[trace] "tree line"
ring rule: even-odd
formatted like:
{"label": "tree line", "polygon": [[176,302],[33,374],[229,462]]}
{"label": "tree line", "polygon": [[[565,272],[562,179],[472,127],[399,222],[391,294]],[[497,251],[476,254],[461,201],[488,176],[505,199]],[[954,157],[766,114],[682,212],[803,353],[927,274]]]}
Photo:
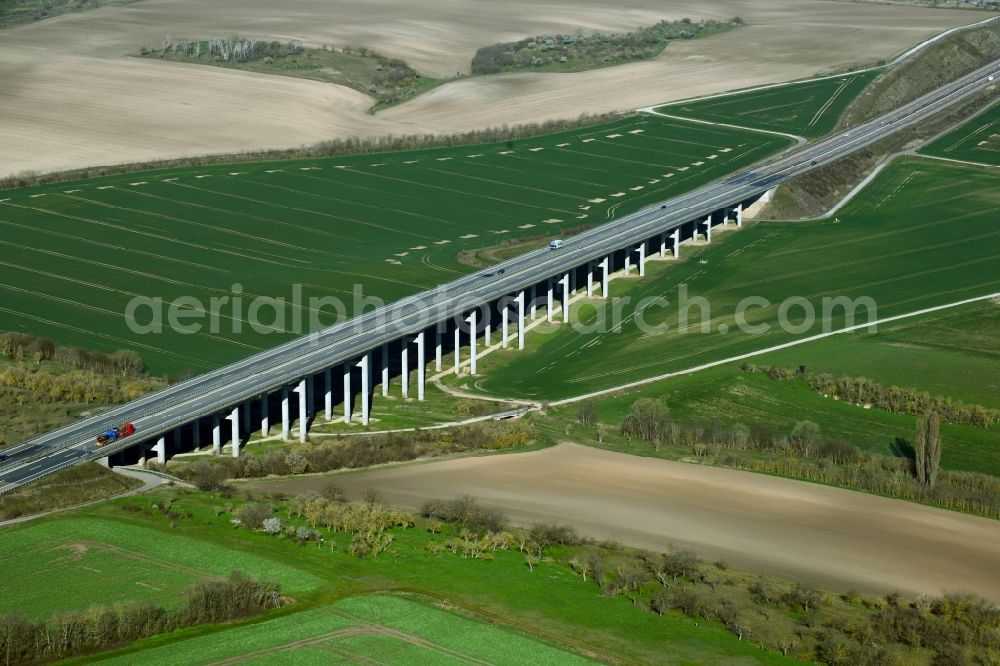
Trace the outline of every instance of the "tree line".
{"label": "tree line", "polygon": [[[886,386],[863,377],[835,377],[829,373],[815,374],[806,372],[801,375],[813,390],[827,397],[833,397],[853,404],[868,405],[894,413],[918,415],[934,411],[946,422],[982,428],[990,428],[1000,421],[1000,409],[968,404],[946,396],[934,395],[912,388],[903,388],[896,386]],[[764,374],[773,379],[782,380],[791,379],[800,375],[794,369],[781,367],[744,364],[740,368],[748,372]]]}
{"label": "tree line", "polygon": [[740,640],[751,640],[765,649],[808,661],[847,666],[901,666],[929,653],[931,664],[944,666],[991,662],[1000,646],[1000,608],[975,595],[953,593],[937,598],[922,597],[912,602],[894,594],[864,598],[852,591],[836,596],[802,584],[791,584],[752,574],[730,573],[724,560],[707,565],[688,550],[674,548],[661,553],[628,550],[608,543],[578,551],[567,564],[586,582],[590,581],[607,597],[625,597],[635,606],[660,615],[675,611],[700,621],[717,622]]}
{"label": "tree line", "polygon": [[125,377],[132,377],[142,375],[146,372],[145,363],[139,354],[133,350],[126,349],[116,351],[110,354],[78,347],[57,345],[51,338],[16,332],[8,332],[0,335],[0,354],[12,360],[35,362],[52,361],[78,369],[104,374],[115,374]]}
{"label": "tree line", "polygon": [[[695,22],[688,18],[674,21],[662,20],[653,25],[641,27],[634,31],[623,33],[610,33],[598,32],[585,37],[581,30],[573,34],[559,34],[530,37],[511,42],[493,44],[478,49],[472,60],[471,70],[474,75],[486,75],[519,68],[538,67],[558,61],[564,63],[581,59],[594,63],[612,63],[648,59],[658,54],[671,41],[678,39],[692,39],[705,30],[717,28],[725,24],[715,20]],[[737,17],[725,23],[735,25],[742,24],[742,19]]]}
{"label": "tree line", "polygon": [[259,478],[264,476],[327,472],[342,469],[358,469],[391,462],[401,462],[423,457],[428,457],[479,450],[501,450],[525,446],[536,439],[537,431],[530,419],[511,419],[499,421],[486,421],[443,430],[428,430],[355,437],[295,448],[289,451],[276,450],[260,455],[245,453],[237,458],[219,458],[209,462],[204,461],[178,468],[176,473],[203,490],[222,490],[228,478]]}
{"label": "tree line", "polygon": [[547,120],[543,122],[500,126],[447,135],[428,134],[394,135],[375,137],[348,137],[324,141],[300,148],[219,154],[94,167],[44,174],[25,172],[0,179],[0,190],[20,188],[60,182],[67,182],[153,170],[222,164],[346,156],[476,144],[508,142],[590,126],[602,124],[635,115],[631,113],[610,112],[602,114],[582,114],[574,119]]}
{"label": "tree line", "polygon": [[196,625],[229,621],[252,616],[268,609],[281,607],[285,603],[276,584],[253,579],[235,570],[226,580],[200,582],[187,591],[184,607],[174,610],[150,604],[134,603],[116,607],[95,607],[81,613],[58,615],[47,621],[31,620],[21,614],[13,613],[0,616],[0,658],[5,666],[23,665],[46,662],[105,650],[129,644],[139,639]]}
{"label": "tree line", "polygon": [[636,610],[663,615],[680,613],[711,626],[721,626],[741,640],[749,640],[763,649],[800,659],[840,666],[900,666],[918,661],[939,666],[991,663],[1000,647],[1000,608],[973,594],[954,593],[908,601],[898,594],[862,595],[853,591],[835,594],[805,585],[733,569],[723,560],[706,563],[690,550],[673,546],[659,552],[626,548],[612,540],[598,541],[581,536],[571,526],[538,522],[526,528],[511,528],[502,509],[482,506],[473,496],[428,500],[419,513],[431,521],[423,527],[441,539],[431,539],[424,547],[432,553],[451,553],[464,559],[491,561],[505,552],[521,552],[529,575],[546,566],[566,567],[606,597],[626,599]]}
{"label": "tree line", "polygon": [[[663,446],[685,447],[703,462],[727,467],[825,483],[1000,519],[1000,479],[987,474],[940,469],[942,446],[939,429],[939,418],[933,410],[919,418],[913,441],[897,438],[891,445],[893,457],[860,450],[850,443],[824,436],[819,425],[810,421],[798,421],[790,432],[781,432],[760,424],[750,427],[740,423],[726,424],[716,420],[683,424],[674,421],[669,409],[662,400],[645,398],[635,401],[619,427],[621,436],[647,441],[657,450]],[[599,442],[606,436],[603,425],[597,422],[594,403],[583,403],[579,409],[578,418],[582,424],[595,428]]]}

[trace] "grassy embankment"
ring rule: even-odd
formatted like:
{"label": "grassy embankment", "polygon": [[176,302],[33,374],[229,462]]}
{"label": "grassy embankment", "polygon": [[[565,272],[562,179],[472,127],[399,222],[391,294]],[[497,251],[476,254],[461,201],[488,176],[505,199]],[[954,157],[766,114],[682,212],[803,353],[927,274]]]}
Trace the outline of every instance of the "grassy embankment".
{"label": "grassy embankment", "polygon": [[[965,101],[914,127],[906,129],[830,165],[813,170],[777,188],[773,199],[761,214],[770,219],[807,218],[822,215],[833,207],[870,173],[890,156],[905,150],[910,150],[935,137],[994,102],[1000,92],[1000,84],[993,83]],[[997,59],[1000,55],[1000,33],[994,24],[962,31],[935,42],[899,64],[887,69],[868,85],[845,110],[838,123],[838,128],[846,129],[898,107]]]}
{"label": "grassy embankment", "polygon": [[0,334],[0,449],[64,424],[74,419],[100,410],[109,405],[128,401],[164,387],[167,381],[146,374],[141,358],[132,352],[120,351],[110,355],[81,349],[58,346],[50,339],[15,333]]}
{"label": "grassy embankment", "polygon": [[1000,165],[1000,104],[995,104],[990,109],[970,120],[954,130],[920,149],[920,154],[993,165]]}
{"label": "grassy embankment", "polygon": [[808,138],[820,137],[833,130],[842,114],[864,88],[878,75],[878,71],[868,71],[811,81],[804,81],[758,90],[712,97],[707,99],[676,103],[656,108],[658,112],[696,119],[793,134]]}
{"label": "grassy embankment", "polygon": [[0,496],[0,521],[75,506],[116,496],[143,484],[137,479],[118,474],[95,463],[69,468],[43,478],[9,493]]}

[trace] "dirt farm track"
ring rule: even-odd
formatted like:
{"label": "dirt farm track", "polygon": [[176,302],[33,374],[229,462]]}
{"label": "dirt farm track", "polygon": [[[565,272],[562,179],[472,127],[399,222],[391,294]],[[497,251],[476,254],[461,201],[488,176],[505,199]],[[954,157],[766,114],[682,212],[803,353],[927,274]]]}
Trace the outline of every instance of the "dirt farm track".
{"label": "dirt farm track", "polygon": [[[995,521],[896,500],[809,483],[732,470],[619,454],[568,443],[530,453],[469,458],[397,467],[378,471],[332,475],[352,498],[368,488],[376,488],[389,503],[415,510],[426,499],[469,494],[491,506],[502,507],[512,521],[522,524],[552,521],[573,524],[580,532],[596,538],[613,538],[625,544],[659,550],[672,544],[689,548],[705,559],[723,558],[734,566],[823,586],[829,589],[886,592],[895,590],[911,595],[967,590],[1000,601],[1000,580],[995,567],[1000,558],[1000,525]],[[257,490],[296,493],[319,488],[330,480],[330,475],[290,480],[256,481],[245,484]]]}
{"label": "dirt farm track", "polygon": [[[445,132],[641,106],[752,85],[811,76],[818,70],[868,64],[897,54],[934,33],[985,18],[983,13],[823,0],[679,0],[666,6],[656,0],[629,0],[608,4],[596,0],[492,3],[469,0],[441,3],[430,0],[284,0],[279,6],[264,0],[241,0],[238,13],[227,0],[140,0],[3,30],[0,40],[0,176],[31,170],[40,172],[105,164],[243,150],[296,146],[334,137],[422,132]],[[467,78],[452,82],[410,102],[372,116],[364,112],[373,101],[362,93],[326,83],[128,57],[142,46],[157,46],[168,32],[176,38],[202,38],[234,34],[265,39],[300,39],[308,46],[366,45],[390,56],[401,56],[426,75],[443,77],[464,71],[478,46],[545,32],[572,32],[578,29],[627,30],[665,18],[727,18],[742,16],[748,26],[712,38],[673,44],[656,60],[576,74],[524,74]]]}

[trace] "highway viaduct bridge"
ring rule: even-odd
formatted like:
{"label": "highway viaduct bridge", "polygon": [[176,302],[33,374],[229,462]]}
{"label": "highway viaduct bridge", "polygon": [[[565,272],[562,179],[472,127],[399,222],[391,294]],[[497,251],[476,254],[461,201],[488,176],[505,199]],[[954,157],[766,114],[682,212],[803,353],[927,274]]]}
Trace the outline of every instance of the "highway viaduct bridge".
{"label": "highway viaduct bridge", "polygon": [[[305,439],[310,418],[321,409],[332,419],[335,406],[344,419],[368,423],[373,399],[385,394],[397,377],[403,395],[423,399],[429,361],[440,371],[447,361],[457,370],[464,357],[469,371],[475,375],[477,347],[498,332],[506,343],[523,348],[526,325],[543,311],[550,320],[567,321],[569,297],[576,289],[606,296],[608,275],[618,270],[643,272],[649,255],[678,256],[683,242],[701,238],[708,242],[719,225],[741,225],[743,207],[780,183],[855,152],[939,112],[993,84],[1000,73],[998,60],[887,114],[669,200],[565,239],[559,250],[537,250],[358,316],[214,371],[193,378],[8,449],[8,459],[0,467],[0,493],[65,467],[106,456],[117,462],[154,455],[163,463],[179,449],[211,444],[217,453],[227,441],[237,457],[248,433],[277,431],[291,439],[293,418],[298,420],[297,438]],[[97,433],[128,420],[135,424],[136,435],[99,449],[94,443]]]}

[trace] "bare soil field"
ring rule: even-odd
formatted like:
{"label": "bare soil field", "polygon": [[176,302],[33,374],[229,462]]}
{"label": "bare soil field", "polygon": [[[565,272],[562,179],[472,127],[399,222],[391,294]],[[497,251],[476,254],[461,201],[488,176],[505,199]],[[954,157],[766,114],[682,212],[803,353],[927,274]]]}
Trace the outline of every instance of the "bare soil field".
{"label": "bare soil field", "polygon": [[[552,521],[571,524],[582,533],[599,539],[614,538],[626,545],[661,550],[672,544],[688,548],[707,560],[722,558],[737,567],[841,590],[853,589],[869,592],[899,591],[909,595],[964,590],[1000,600],[1000,582],[995,565],[1000,558],[1000,522],[820,485],[738,471],[625,455],[567,443],[536,452],[462,459],[397,467],[372,472],[332,474],[352,499],[369,487],[379,490],[387,503],[415,510],[427,499],[469,494],[486,504],[502,508],[516,524]],[[254,490],[294,493],[318,489],[330,481],[331,475],[245,483]]]}
{"label": "bare soil field", "polygon": [[[635,107],[756,84],[812,75],[818,69],[868,63],[892,56],[933,33],[983,18],[981,13],[807,0],[714,0],[711,4],[682,0],[665,9],[655,0],[629,0],[609,6],[596,0],[486,3],[461,0],[445,4],[431,1],[287,0],[277,12],[272,1],[244,0],[237,9],[222,0],[144,0],[138,3],[72,14],[6,30],[0,43],[0,112],[6,120],[0,130],[0,177],[25,170],[48,171],[148,159],[298,145],[335,137],[420,132],[449,132],[482,126],[574,116],[584,112]],[[729,18],[738,14],[751,25],[718,37],[672,45],[657,60],[578,74],[524,74],[459,80],[375,117],[363,113],[374,101],[362,94],[325,83],[164,62],[138,61],[127,56],[143,46],[158,46],[167,32],[176,38],[240,35],[279,40],[301,39],[308,46],[364,45],[407,60],[422,74],[440,77],[466,71],[474,51],[482,45],[540,33],[599,29],[620,32],[664,18]]]}

